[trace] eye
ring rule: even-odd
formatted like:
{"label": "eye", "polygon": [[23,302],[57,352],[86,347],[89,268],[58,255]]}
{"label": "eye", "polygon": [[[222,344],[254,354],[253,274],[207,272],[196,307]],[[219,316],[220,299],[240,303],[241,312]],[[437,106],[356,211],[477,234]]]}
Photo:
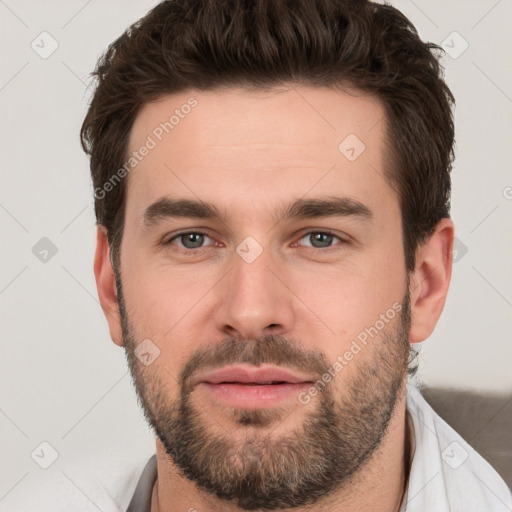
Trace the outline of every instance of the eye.
{"label": "eye", "polygon": [[169,244],[173,244],[186,250],[190,250],[199,249],[203,248],[203,244],[207,239],[211,241],[212,240],[209,236],[204,233],[200,232],[184,232],[186,233],[181,233],[174,236],[165,243],[165,245]]}
{"label": "eye", "polygon": [[[178,233],[162,243],[162,245],[174,245],[181,249],[184,253],[197,253],[202,252],[201,249],[205,249],[210,245],[215,245],[215,241],[205,233],[201,232],[194,231]],[[296,245],[303,245],[308,246],[315,250],[322,252],[327,252],[331,249],[336,251],[336,246],[348,243],[348,241],[328,231],[310,231],[301,237]]]}
{"label": "eye", "polygon": [[333,241],[337,240],[342,243],[345,243],[346,241],[339,237],[329,232],[323,231],[311,231],[299,239],[299,243],[303,240],[307,240],[312,244],[309,246],[315,249],[320,249],[326,248],[328,249],[332,247]]}

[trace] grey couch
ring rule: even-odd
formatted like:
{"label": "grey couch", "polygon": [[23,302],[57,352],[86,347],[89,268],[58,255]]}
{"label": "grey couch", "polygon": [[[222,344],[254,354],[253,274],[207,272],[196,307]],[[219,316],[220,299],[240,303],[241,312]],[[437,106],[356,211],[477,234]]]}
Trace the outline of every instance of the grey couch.
{"label": "grey couch", "polygon": [[512,489],[512,393],[502,394],[479,393],[468,391],[423,387],[422,393],[426,400],[437,413],[495,468],[508,485]]}

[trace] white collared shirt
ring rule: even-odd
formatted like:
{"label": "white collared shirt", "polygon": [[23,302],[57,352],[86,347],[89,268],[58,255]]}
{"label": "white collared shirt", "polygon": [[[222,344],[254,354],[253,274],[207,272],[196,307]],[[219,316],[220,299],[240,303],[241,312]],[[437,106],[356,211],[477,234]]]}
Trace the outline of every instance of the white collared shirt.
{"label": "white collared shirt", "polygon": [[407,409],[414,424],[415,449],[406,492],[399,512],[512,512],[512,493],[503,480],[484,458],[478,453],[433,410],[423,397],[417,387],[409,384],[407,392]]}

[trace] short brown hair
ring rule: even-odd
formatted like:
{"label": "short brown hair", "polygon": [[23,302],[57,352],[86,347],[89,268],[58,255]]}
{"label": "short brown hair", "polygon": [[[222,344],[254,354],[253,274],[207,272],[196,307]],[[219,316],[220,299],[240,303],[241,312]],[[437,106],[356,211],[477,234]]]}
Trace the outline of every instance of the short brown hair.
{"label": "short brown hair", "polygon": [[[347,87],[373,94],[381,101],[387,114],[386,125],[389,156],[386,177],[398,193],[403,225],[403,240],[407,271],[413,271],[417,246],[426,241],[442,218],[449,216],[451,183],[450,172],[453,160],[454,126],[452,114],[453,96],[443,79],[437,53],[443,52],[436,44],[422,42],[410,21],[394,7],[362,0],[168,0],[160,3],[113,42],[99,60],[93,75],[97,80],[97,86],[81,130],[82,147],[89,155],[94,190],[100,189],[126,160],[129,135],[135,119],[144,104],[164,95],[190,88],[209,91],[220,87],[239,86],[254,90],[265,90],[292,83],[324,87]],[[95,211],[98,224],[105,226],[115,268],[119,265],[124,222],[126,180],[122,180],[102,198],[95,196]]]}

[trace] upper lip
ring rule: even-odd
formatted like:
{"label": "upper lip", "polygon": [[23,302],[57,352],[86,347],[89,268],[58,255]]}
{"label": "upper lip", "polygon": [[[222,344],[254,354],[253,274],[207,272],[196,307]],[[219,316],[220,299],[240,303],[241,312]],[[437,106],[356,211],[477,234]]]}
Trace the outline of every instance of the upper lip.
{"label": "upper lip", "polygon": [[204,374],[197,379],[197,383],[202,382],[216,384],[223,382],[238,383],[246,383],[267,384],[279,382],[296,383],[310,382],[313,380],[310,377],[298,374],[287,369],[275,367],[260,368],[252,367],[252,368],[237,366],[233,366],[223,368]]}

